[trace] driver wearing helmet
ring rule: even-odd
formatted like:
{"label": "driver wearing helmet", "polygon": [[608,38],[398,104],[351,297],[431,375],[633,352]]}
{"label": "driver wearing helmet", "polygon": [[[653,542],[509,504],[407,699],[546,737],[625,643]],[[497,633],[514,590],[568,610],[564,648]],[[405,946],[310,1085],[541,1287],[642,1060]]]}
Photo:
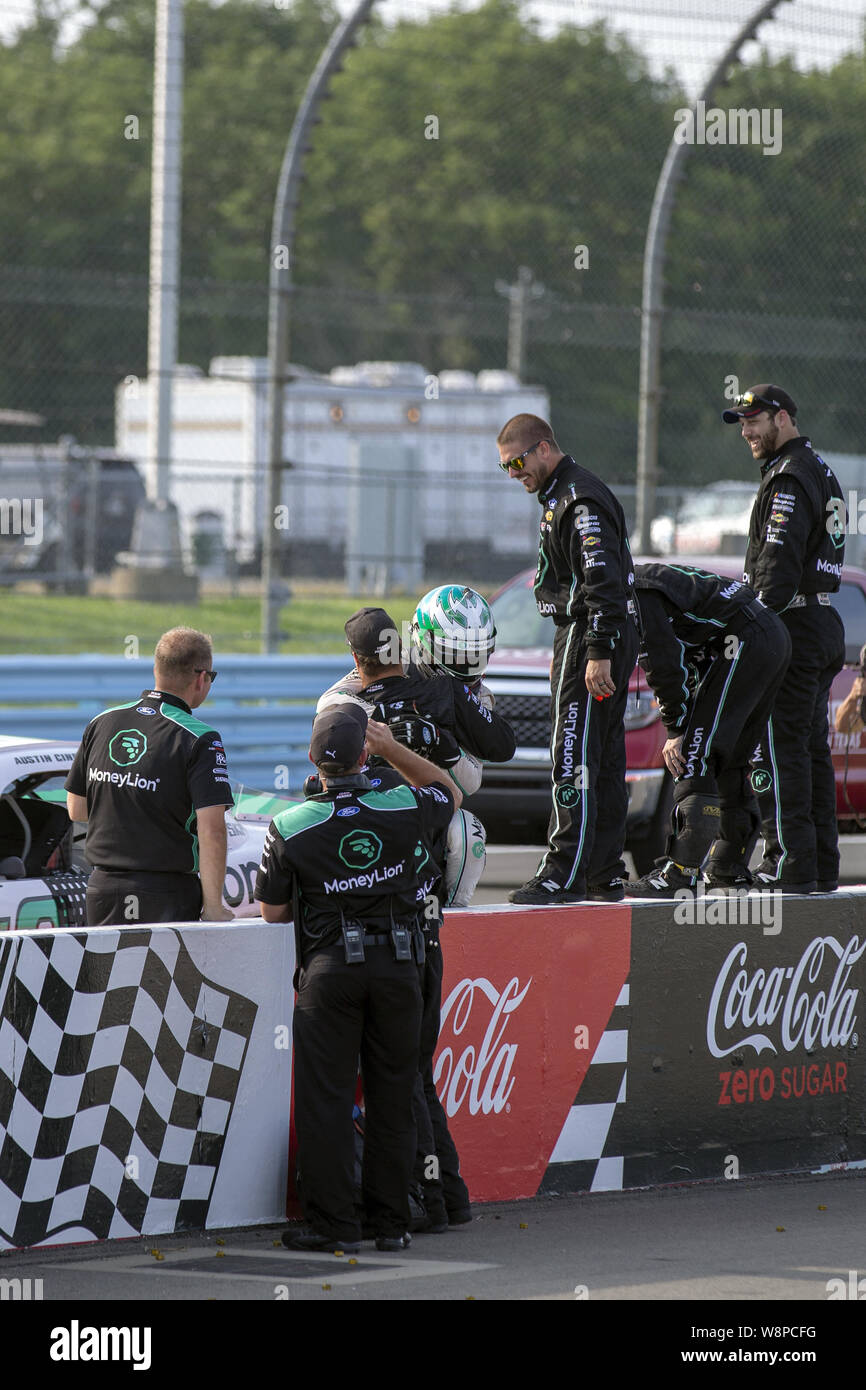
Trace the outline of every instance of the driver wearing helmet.
{"label": "driver wearing helmet", "polygon": [[[406,665],[396,624],[382,608],[364,608],[355,613],[344,626],[357,668],[328,689],[318,702],[317,713],[337,698],[360,697],[370,710],[370,717],[389,724],[396,739],[446,769],[466,796],[478,791],[482,776],[481,761],[506,762],[514,755],[515,739],[510,725],[493,711],[493,696],[483,685],[482,678],[495,645],[495,629],[488,604],[475,590],[461,585],[447,585],[430,591],[419,603],[411,623],[411,650]],[[446,906],[468,906],[484,868],[486,835],[481,822],[470,812],[462,809],[454,814],[448,832],[444,873]]]}

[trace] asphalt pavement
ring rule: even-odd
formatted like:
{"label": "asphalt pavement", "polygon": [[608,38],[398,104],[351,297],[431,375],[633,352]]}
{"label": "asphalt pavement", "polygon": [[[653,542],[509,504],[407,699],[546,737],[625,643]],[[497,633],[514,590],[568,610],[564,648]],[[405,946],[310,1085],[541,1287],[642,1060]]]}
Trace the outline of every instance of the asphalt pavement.
{"label": "asphalt pavement", "polygon": [[[0,1279],[41,1279],[42,1300],[73,1304],[90,1299],[108,1303],[198,1300],[280,1302],[528,1300],[614,1303],[648,1301],[743,1304],[736,1317],[742,1322],[766,1316],[762,1305],[776,1300],[814,1305],[853,1300],[840,1294],[863,1280],[860,1298],[866,1297],[866,1170],[688,1185],[649,1190],[540,1197],[518,1202],[474,1207],[472,1222],[439,1235],[416,1236],[409,1250],[398,1255],[380,1254],[366,1241],[358,1257],[302,1254],[285,1250],[278,1239],[284,1226],[267,1226],[0,1254]],[[784,1321],[806,1316],[789,1309]]]}

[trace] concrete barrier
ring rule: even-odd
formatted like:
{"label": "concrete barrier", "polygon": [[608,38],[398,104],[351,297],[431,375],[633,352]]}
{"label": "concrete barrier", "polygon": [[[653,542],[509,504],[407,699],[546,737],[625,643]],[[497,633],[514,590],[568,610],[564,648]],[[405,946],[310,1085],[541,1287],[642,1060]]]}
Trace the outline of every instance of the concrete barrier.
{"label": "concrete barrier", "polygon": [[15,932],[0,937],[0,1248],[53,1244],[279,1220],[284,1213],[287,1176],[293,950],[291,929],[251,923]]}
{"label": "concrete barrier", "polygon": [[[774,1172],[866,1165],[866,1078],[861,1041],[866,963],[866,887],[829,896],[524,908],[503,906],[446,912],[442,1028],[434,1072],[474,1202],[514,1199],[545,1191],[595,1191]],[[285,1215],[288,1172],[293,950],[292,929],[254,921],[226,924],[28,931],[0,935],[0,1248],[278,1221]]]}
{"label": "concrete barrier", "polygon": [[862,1044],[866,951],[866,888],[797,899],[769,894],[730,899],[524,909],[476,909],[448,915],[444,936],[443,1022],[435,1073],[472,1197],[479,1201],[519,1198],[541,1191],[597,1191],[764,1173],[866,1165],[866,1069]]}

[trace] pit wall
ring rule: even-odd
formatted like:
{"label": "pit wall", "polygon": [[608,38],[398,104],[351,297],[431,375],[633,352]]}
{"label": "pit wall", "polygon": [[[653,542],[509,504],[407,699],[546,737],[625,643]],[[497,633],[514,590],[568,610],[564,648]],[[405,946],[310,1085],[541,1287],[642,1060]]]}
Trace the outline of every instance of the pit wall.
{"label": "pit wall", "polygon": [[[654,903],[523,908],[506,906],[446,912],[442,1027],[434,1071],[474,1202],[511,1200],[546,1191],[595,1191],[866,1164],[866,1073],[860,1041],[866,973],[866,888],[827,897]],[[236,923],[9,933],[0,938],[0,1249],[280,1221],[285,1216],[288,1173],[293,950],[292,930],[257,920]]]}

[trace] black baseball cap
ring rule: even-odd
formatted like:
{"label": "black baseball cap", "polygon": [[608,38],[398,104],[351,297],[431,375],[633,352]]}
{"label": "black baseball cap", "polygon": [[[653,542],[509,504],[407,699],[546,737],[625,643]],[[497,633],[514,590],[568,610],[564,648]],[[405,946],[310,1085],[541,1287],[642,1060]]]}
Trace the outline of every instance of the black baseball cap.
{"label": "black baseball cap", "polygon": [[314,718],[309,753],[313,762],[326,775],[339,775],[348,771],[358,764],[365,740],[368,718],[366,710],[359,704],[340,703],[328,707]]}
{"label": "black baseball cap", "polygon": [[797,407],[792,397],[780,387],[769,383],[763,383],[752,387],[742,394],[736,397],[734,404],[736,408],[723,410],[722,418],[725,423],[737,423],[743,419],[755,416],[763,411],[769,410],[774,413],[780,409],[784,410],[794,419],[797,413]]}
{"label": "black baseball cap", "polygon": [[345,634],[351,650],[366,658],[376,658],[382,665],[394,665],[400,662],[400,638],[396,623],[384,609],[376,607],[365,607],[353,614],[345,624]]}

